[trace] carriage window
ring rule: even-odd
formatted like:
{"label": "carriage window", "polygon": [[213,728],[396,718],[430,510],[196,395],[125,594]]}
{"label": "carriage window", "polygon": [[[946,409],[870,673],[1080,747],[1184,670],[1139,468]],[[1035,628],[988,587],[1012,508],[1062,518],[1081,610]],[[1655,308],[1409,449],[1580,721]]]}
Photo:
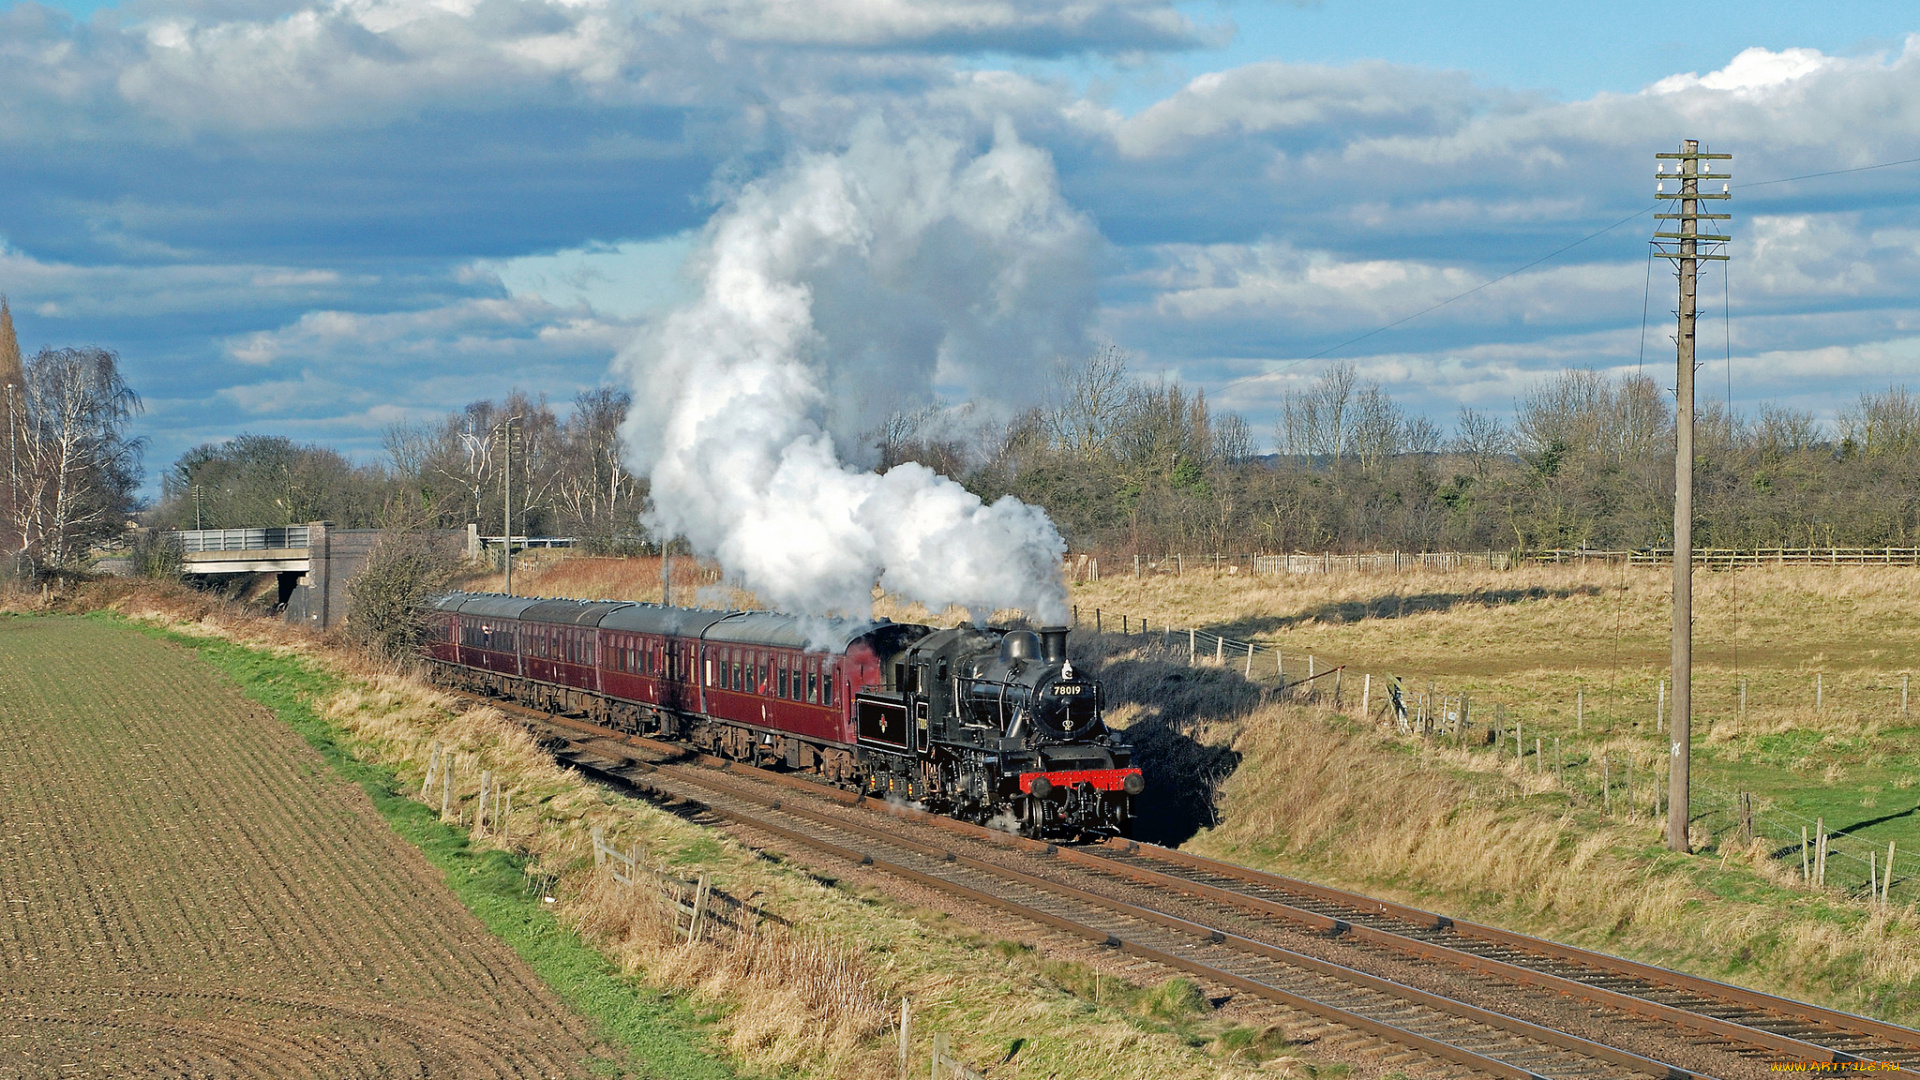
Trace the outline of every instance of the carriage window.
{"label": "carriage window", "polygon": [[807,681],[807,703],[818,703],[818,676],[816,672],[809,671]]}
{"label": "carriage window", "polygon": [[833,702],[833,676],[830,670],[822,676],[822,703],[831,706]]}
{"label": "carriage window", "polygon": [[788,687],[788,670],[783,666],[778,669],[777,678],[777,696],[781,698],[787,698],[789,694]]}

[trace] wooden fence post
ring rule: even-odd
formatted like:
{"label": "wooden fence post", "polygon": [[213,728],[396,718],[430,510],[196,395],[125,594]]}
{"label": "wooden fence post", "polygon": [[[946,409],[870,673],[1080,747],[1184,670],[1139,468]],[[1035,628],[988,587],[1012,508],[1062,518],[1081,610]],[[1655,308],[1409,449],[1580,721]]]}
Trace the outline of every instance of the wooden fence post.
{"label": "wooden fence post", "polygon": [[440,749],[439,745],[436,741],[431,744],[429,761],[423,783],[422,792],[422,798],[430,798],[436,778],[436,772],[439,765]]}
{"label": "wooden fence post", "polygon": [[702,873],[699,877],[695,893],[694,908],[689,927],[688,936],[689,945],[698,939],[703,929],[710,888],[710,874]]}
{"label": "wooden fence post", "polygon": [[1611,793],[1608,755],[1603,753],[1601,757],[1603,785],[1603,813],[1610,814],[1611,810]]}
{"label": "wooden fence post", "polygon": [[908,1073],[910,1064],[909,1053],[910,1049],[911,1029],[910,998],[903,996],[900,1009],[898,1057],[898,1074],[904,1080]]}
{"label": "wooden fence post", "polygon": [[1564,786],[1564,760],[1560,737],[1555,737],[1556,782]]}
{"label": "wooden fence post", "polygon": [[1190,666],[1196,662],[1197,640],[1197,630],[1190,628],[1189,633],[1189,660]]}
{"label": "wooden fence post", "polygon": [[474,821],[472,827],[472,834],[476,837],[484,837],[486,833],[485,825],[486,821],[488,801],[490,793],[489,788],[491,777],[491,771],[483,770],[481,774],[479,791]]}
{"label": "wooden fence post", "polygon": [[1662,678],[1659,682],[1659,687],[1656,711],[1656,734],[1664,730],[1664,722],[1666,698],[1666,680]]}
{"label": "wooden fence post", "polygon": [[1370,717],[1370,697],[1371,673],[1366,673],[1363,678],[1362,714],[1363,718]]}
{"label": "wooden fence post", "polygon": [[1802,877],[1803,885],[1811,884],[1809,845],[1809,840],[1807,828],[1804,824],[1801,828],[1802,836],[1801,850],[1802,864]]}
{"label": "wooden fence post", "polygon": [[933,1035],[933,1046],[931,1080],[939,1080],[942,1074],[944,1061],[948,1053],[949,1039],[947,1033],[939,1032]]}
{"label": "wooden fence post", "polygon": [[447,767],[447,763],[443,761],[441,777],[442,785],[442,796],[440,812],[440,817],[442,821],[446,820],[451,801],[452,768]]}
{"label": "wooden fence post", "polygon": [[1216,662],[1224,665],[1224,644],[1225,640],[1223,636],[1216,635]]}
{"label": "wooden fence post", "polygon": [[1251,669],[1254,653],[1254,644],[1248,641],[1247,648],[1245,666],[1243,677],[1251,679]]}
{"label": "wooden fence post", "polygon": [[1584,727],[1584,688],[1579,688],[1576,693],[1576,735],[1582,735]]}
{"label": "wooden fence post", "polygon": [[1816,673],[1816,711],[1823,711],[1823,673]]}
{"label": "wooden fence post", "polygon": [[1819,886],[1824,886],[1825,880],[1825,858],[1827,843],[1824,827],[1824,819],[1823,816],[1816,818],[1815,835],[1816,844],[1814,856],[1814,885]]}

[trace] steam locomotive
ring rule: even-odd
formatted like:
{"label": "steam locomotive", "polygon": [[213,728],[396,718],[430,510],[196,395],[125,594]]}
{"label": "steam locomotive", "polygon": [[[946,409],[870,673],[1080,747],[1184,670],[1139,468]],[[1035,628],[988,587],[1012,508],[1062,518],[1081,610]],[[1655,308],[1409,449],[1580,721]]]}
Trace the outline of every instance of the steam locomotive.
{"label": "steam locomotive", "polygon": [[1077,674],[1066,654],[1067,629],[932,628],[920,625],[683,608],[641,603],[532,598],[455,592],[432,601],[425,651],[435,678],[443,684],[585,719],[619,731],[683,742],[715,755],[814,776],[827,783],[1034,836],[1074,838],[1127,832],[1132,798],[1145,788],[1141,773],[1103,722],[1100,684]]}

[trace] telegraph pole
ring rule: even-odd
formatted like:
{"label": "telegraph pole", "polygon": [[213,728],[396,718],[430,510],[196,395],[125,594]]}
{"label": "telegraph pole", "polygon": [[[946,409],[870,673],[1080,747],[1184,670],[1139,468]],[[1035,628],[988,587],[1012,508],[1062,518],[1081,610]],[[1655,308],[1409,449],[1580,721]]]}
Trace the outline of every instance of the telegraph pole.
{"label": "telegraph pole", "polygon": [[[1726,221],[1731,215],[1699,212],[1700,200],[1728,200],[1730,173],[1711,173],[1705,162],[1731,159],[1731,155],[1702,152],[1698,140],[1685,140],[1677,152],[1658,154],[1656,199],[1678,200],[1678,212],[1655,214],[1673,230],[1654,232],[1655,252],[1675,261],[1679,283],[1677,348],[1675,504],[1673,545],[1672,698],[1668,823],[1668,847],[1676,852],[1689,853],[1692,624],[1692,513],[1696,303],[1698,261],[1727,261],[1723,248],[1730,238],[1724,234],[1699,232],[1700,221]],[[1719,194],[1699,190],[1702,181],[1723,181]],[[1665,167],[1669,160],[1676,166],[1670,174]]]}

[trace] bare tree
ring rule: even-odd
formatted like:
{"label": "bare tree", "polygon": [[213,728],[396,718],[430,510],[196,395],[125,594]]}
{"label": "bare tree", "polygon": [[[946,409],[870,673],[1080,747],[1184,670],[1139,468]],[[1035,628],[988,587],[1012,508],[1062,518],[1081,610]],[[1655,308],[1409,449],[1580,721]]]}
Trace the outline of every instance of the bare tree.
{"label": "bare tree", "polygon": [[114,353],[96,348],[44,349],[25,364],[19,393],[9,392],[6,404],[10,530],[17,538],[18,554],[30,567],[53,568],[68,566],[84,554],[88,541],[119,532],[139,479],[140,440],[125,437],[125,426],[140,409],[139,397],[122,380]]}
{"label": "bare tree", "polygon": [[1043,414],[1048,435],[1055,444],[1082,461],[1090,461],[1109,452],[1115,425],[1128,399],[1127,353],[1116,345],[1109,345],[1077,364],[1061,363],[1058,398]]}
{"label": "bare tree", "polygon": [[1229,466],[1239,466],[1253,459],[1255,454],[1252,432],[1244,417],[1235,412],[1222,412],[1214,420],[1214,457],[1218,464]]}
{"label": "bare tree", "polygon": [[1283,401],[1282,417],[1277,434],[1285,453],[1298,457],[1323,457],[1338,459],[1348,451],[1350,417],[1349,410],[1357,379],[1356,368],[1349,362],[1342,361],[1330,365],[1311,387],[1303,391],[1288,391]]}
{"label": "bare tree", "polygon": [[1362,384],[1353,404],[1350,445],[1363,470],[1371,474],[1377,474],[1390,459],[1405,452],[1406,422],[1399,408],[1379,384],[1370,380]]}
{"label": "bare tree", "polygon": [[1920,447],[1920,396],[1913,395],[1903,386],[1890,386],[1885,392],[1863,392],[1854,406],[1844,411],[1839,418],[1841,434],[1858,452],[1868,455],[1891,454],[1909,454]]}
{"label": "bare tree", "polygon": [[635,477],[625,469],[620,450],[619,428],[632,401],[624,390],[604,386],[583,392],[575,398],[573,409],[561,430],[562,456],[554,487],[554,502],[565,527],[597,544],[612,544],[618,540],[618,524],[622,519],[630,522],[637,518],[639,487]]}
{"label": "bare tree", "polygon": [[1459,410],[1456,421],[1453,449],[1470,460],[1478,477],[1484,478],[1494,464],[1512,452],[1512,435],[1498,418],[1463,405]]}

